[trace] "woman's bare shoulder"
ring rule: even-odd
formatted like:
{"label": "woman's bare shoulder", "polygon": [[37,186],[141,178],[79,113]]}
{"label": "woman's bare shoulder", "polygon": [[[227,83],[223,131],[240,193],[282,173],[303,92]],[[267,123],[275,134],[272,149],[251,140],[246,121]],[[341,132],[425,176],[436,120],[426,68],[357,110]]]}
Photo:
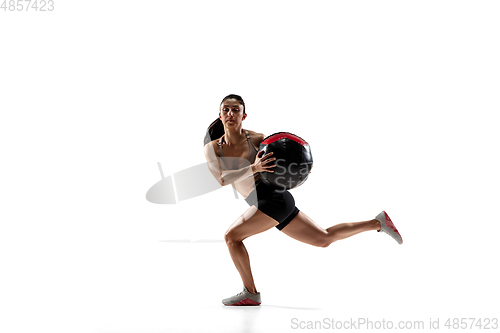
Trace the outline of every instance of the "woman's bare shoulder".
{"label": "woman's bare shoulder", "polygon": [[257,148],[259,147],[261,142],[264,140],[265,136],[264,134],[249,130],[247,130],[250,136],[250,138],[252,142]]}
{"label": "woman's bare shoulder", "polygon": [[219,157],[218,146],[218,139],[212,141],[207,143],[204,147],[205,152],[209,152],[211,153],[213,151],[217,157],[218,155]]}

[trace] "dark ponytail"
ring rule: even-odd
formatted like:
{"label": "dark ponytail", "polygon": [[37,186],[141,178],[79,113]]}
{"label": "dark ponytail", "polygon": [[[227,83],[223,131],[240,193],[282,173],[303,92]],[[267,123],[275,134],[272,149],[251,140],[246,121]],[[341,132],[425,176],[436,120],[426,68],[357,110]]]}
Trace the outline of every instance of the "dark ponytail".
{"label": "dark ponytail", "polygon": [[[217,118],[216,120],[211,123],[207,130],[207,132],[204,139],[204,145],[214,140],[219,139],[223,135],[225,134],[224,127],[224,126],[220,118]],[[246,109],[245,104],[241,96],[233,94],[231,94],[224,97],[224,98],[221,103],[221,104],[226,100],[231,98],[236,99],[239,103],[243,105],[243,113],[246,113]]]}
{"label": "dark ponytail", "polygon": [[217,118],[216,120],[212,122],[210,126],[208,127],[207,132],[204,139],[204,145],[205,145],[210,142],[223,136],[225,132],[224,130],[224,126],[221,120],[222,119]]}

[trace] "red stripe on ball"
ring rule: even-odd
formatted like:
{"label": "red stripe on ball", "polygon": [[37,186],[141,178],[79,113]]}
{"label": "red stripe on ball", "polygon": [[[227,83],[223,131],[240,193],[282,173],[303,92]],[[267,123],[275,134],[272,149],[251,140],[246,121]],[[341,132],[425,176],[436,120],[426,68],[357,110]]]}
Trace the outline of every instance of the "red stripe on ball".
{"label": "red stripe on ball", "polygon": [[302,145],[309,145],[306,141],[299,137],[293,134],[286,132],[280,132],[272,135],[268,137],[263,141],[262,140],[261,144],[267,145],[281,139],[290,139]]}

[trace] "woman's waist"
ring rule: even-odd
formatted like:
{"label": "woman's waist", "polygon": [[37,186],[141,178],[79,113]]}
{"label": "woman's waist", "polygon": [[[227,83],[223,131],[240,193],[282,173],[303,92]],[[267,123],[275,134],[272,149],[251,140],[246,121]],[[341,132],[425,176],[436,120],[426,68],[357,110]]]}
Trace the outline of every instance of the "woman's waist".
{"label": "woman's waist", "polygon": [[256,199],[257,198],[264,199],[269,198],[273,196],[275,192],[275,188],[274,188],[270,186],[265,183],[259,178],[259,180],[255,182],[255,185],[250,193],[245,199],[248,203],[250,201],[253,203]]}
{"label": "woman's waist", "polygon": [[234,183],[231,184],[235,190],[245,198],[248,197],[249,194],[254,191],[261,182],[261,181],[260,177],[253,177],[251,176],[241,181]]}

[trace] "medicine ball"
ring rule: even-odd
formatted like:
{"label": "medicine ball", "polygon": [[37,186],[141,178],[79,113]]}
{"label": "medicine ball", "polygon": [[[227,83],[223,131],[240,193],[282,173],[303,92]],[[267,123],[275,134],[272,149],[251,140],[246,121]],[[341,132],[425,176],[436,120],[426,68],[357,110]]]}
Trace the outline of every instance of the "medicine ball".
{"label": "medicine ball", "polygon": [[276,167],[272,168],[273,172],[264,171],[259,173],[262,181],[268,185],[282,191],[288,190],[299,186],[305,182],[313,165],[313,161],[309,144],[301,138],[293,134],[286,132],[278,132],[267,137],[260,143],[259,151],[264,151],[261,156],[273,152],[270,158],[276,158],[275,163]]}

